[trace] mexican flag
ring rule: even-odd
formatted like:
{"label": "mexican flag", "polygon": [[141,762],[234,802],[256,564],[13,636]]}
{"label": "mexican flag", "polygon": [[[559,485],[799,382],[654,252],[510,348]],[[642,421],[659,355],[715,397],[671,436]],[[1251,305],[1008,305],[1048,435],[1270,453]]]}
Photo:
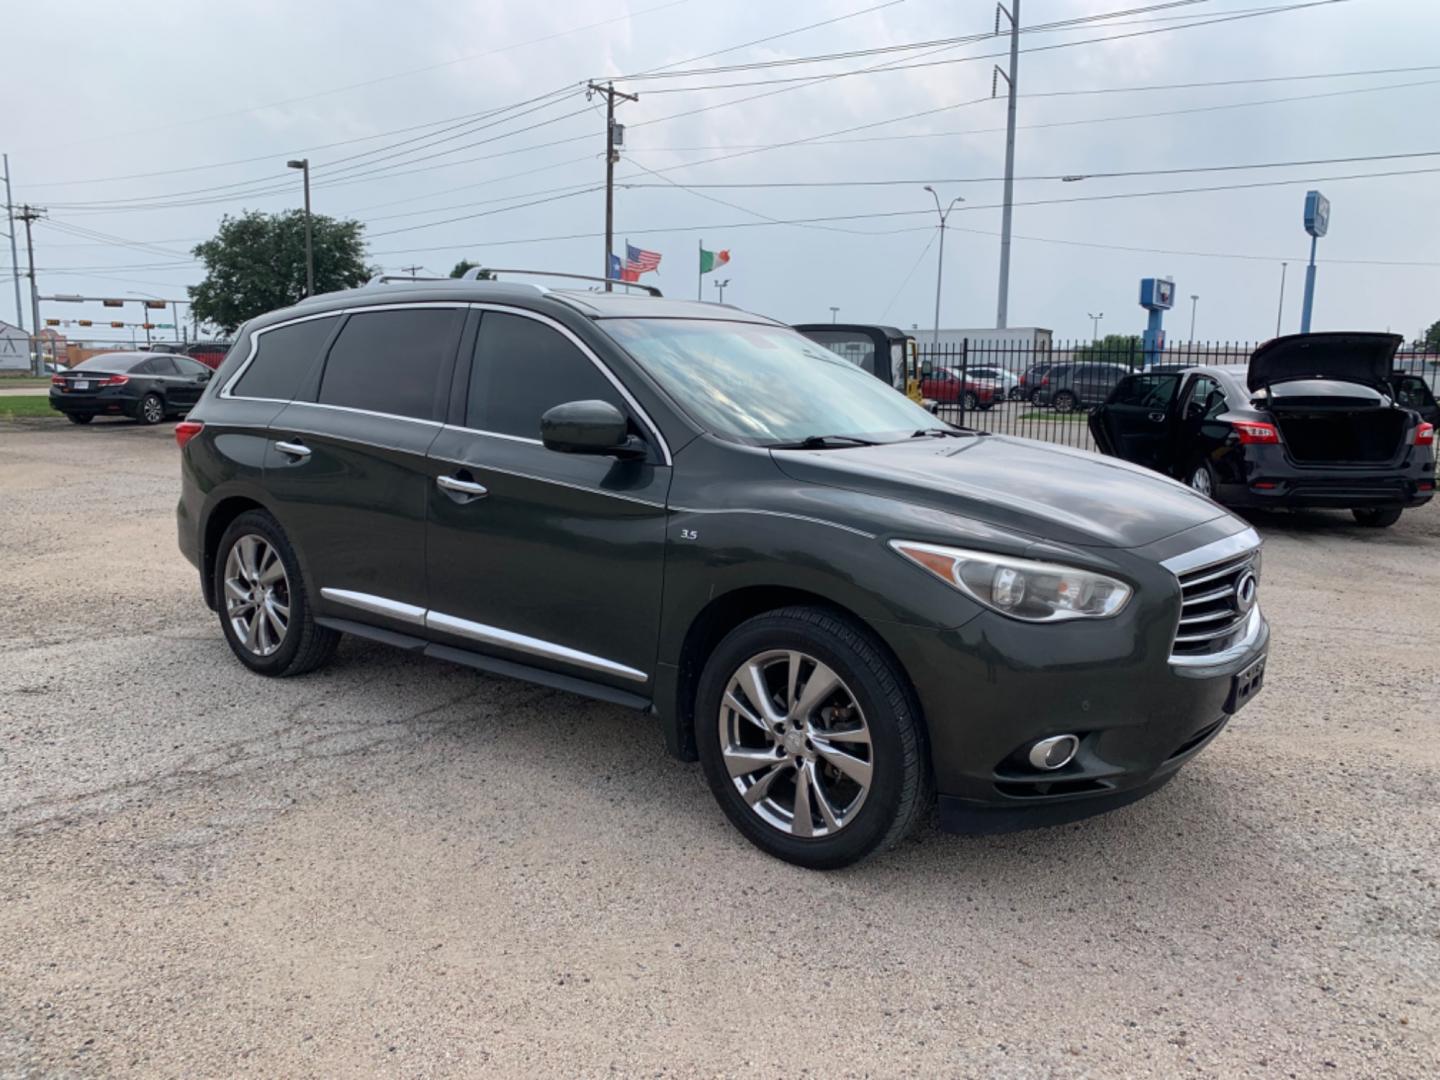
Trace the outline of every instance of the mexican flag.
{"label": "mexican flag", "polygon": [[706,250],[701,246],[699,254],[700,258],[699,269],[700,274],[708,273],[730,262],[730,254],[728,250],[722,250],[714,252]]}

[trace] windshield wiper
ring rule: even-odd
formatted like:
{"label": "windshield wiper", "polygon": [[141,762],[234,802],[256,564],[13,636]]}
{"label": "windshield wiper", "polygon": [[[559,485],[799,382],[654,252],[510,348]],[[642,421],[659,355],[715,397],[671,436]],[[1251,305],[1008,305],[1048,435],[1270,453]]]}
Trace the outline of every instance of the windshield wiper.
{"label": "windshield wiper", "polygon": [[935,428],[918,429],[911,434],[910,438],[933,437],[972,437],[978,433],[969,430],[933,427]]}
{"label": "windshield wiper", "polygon": [[859,446],[870,446],[879,445],[876,441],[854,436],[839,434],[813,435],[791,442],[769,444],[769,449],[829,449]]}

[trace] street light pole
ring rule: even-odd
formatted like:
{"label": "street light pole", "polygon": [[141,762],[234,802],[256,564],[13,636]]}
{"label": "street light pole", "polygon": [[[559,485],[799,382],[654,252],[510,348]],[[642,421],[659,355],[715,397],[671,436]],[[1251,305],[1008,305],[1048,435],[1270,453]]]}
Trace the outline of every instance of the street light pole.
{"label": "street light pole", "polygon": [[832,312],[832,325],[837,323],[839,306],[830,306],[829,310]]}
{"label": "street light pole", "polygon": [[717,289],[718,295],[717,303],[724,304],[724,290],[730,283],[729,278],[722,281],[716,279],[713,283]]}
{"label": "street light pole", "polygon": [[1282,271],[1280,283],[1279,300],[1277,307],[1276,337],[1280,336],[1282,323],[1286,272],[1288,264],[1282,260]]}
{"label": "street light pole", "polygon": [[1098,325],[1100,320],[1104,318],[1104,312],[1099,313],[1087,313],[1087,317],[1092,318],[1092,340],[1098,342],[1099,338],[1098,333]]}
{"label": "street light pole", "polygon": [[306,298],[314,295],[314,267],[312,237],[312,215],[311,210],[309,165],[308,158],[287,161],[287,167],[301,170],[303,175],[305,226],[306,290]]}
{"label": "street light pole", "polygon": [[949,206],[942,210],[938,194],[932,186],[926,184],[923,189],[932,194],[939,219],[939,249],[937,261],[937,277],[934,322],[934,333],[933,344],[938,350],[941,312],[944,248],[946,222],[949,214],[956,204],[965,200],[958,196],[951,200]]}
{"label": "street light pole", "polygon": [[1198,302],[1198,294],[1191,294],[1192,306],[1192,316],[1190,326],[1189,341],[1194,342],[1196,315],[1196,309]]}

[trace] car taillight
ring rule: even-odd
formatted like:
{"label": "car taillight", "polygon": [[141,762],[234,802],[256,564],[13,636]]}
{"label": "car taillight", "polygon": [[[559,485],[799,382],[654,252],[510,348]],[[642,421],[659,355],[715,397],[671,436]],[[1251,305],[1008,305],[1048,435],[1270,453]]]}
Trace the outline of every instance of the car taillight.
{"label": "car taillight", "polygon": [[1238,436],[1241,444],[1278,444],[1280,440],[1278,429],[1272,424],[1260,422],[1234,422],[1232,425]]}
{"label": "car taillight", "polygon": [[128,376],[124,375],[111,375],[102,380],[99,380],[98,385],[105,386],[114,386],[123,385],[129,382]]}
{"label": "car taillight", "polygon": [[175,438],[178,446],[183,449],[194,437],[202,431],[204,426],[203,422],[186,420],[178,423],[175,428]]}
{"label": "car taillight", "polygon": [[1042,387],[1050,385],[1050,377],[1047,375],[1042,378],[1040,384]]}
{"label": "car taillight", "polygon": [[1413,441],[1415,445],[1433,445],[1435,436],[1435,426],[1427,422],[1423,422],[1417,427]]}
{"label": "car taillight", "polygon": [[51,384],[57,386],[63,386],[65,382],[64,378],[58,374],[56,375],[52,375]]}

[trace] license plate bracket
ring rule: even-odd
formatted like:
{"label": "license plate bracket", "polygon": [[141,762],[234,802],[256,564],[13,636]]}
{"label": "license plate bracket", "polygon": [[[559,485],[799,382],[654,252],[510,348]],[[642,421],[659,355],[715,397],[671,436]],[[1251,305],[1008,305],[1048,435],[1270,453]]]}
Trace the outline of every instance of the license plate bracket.
{"label": "license plate bracket", "polygon": [[1265,670],[1268,654],[1258,658],[1232,677],[1230,691],[1224,706],[1224,711],[1228,714],[1234,714],[1255,696],[1263,686]]}

